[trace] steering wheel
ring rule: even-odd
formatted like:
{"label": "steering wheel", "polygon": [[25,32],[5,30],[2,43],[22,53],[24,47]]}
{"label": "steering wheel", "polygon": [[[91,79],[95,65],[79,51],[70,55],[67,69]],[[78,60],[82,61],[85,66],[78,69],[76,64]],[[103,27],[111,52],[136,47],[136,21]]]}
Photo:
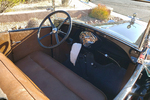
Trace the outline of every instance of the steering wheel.
{"label": "steering wheel", "polygon": [[[44,18],[39,27],[37,35],[38,42],[43,48],[50,49],[54,48],[58,46],[67,39],[71,31],[72,27],[72,21],[70,15],[65,11],[60,10],[53,12],[49,14],[49,15]],[[55,26],[52,21],[51,18],[52,14],[53,15],[57,13],[62,13],[66,15],[67,17],[68,18],[64,18],[66,19],[58,25],[58,27]],[[54,34],[55,36],[56,42],[57,43],[51,46],[46,46],[41,43],[41,40],[50,35],[51,35]],[[48,19],[51,25],[52,29],[52,31],[51,31],[47,34],[41,37],[40,38],[41,30],[42,26],[47,19]],[[69,22],[69,26],[67,32],[64,32],[60,30],[61,27],[66,21]],[[60,33],[61,33],[65,35],[62,39],[60,42],[58,35],[60,34],[58,33]]]}

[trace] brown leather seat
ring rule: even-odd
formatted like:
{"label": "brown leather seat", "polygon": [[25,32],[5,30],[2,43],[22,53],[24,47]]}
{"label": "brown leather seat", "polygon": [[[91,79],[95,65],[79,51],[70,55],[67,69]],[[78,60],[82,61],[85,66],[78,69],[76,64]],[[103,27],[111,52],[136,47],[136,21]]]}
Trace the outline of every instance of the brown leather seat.
{"label": "brown leather seat", "polygon": [[[52,100],[78,100],[82,99],[87,100],[106,100],[106,96],[98,89],[88,82],[77,75],[55,60],[49,56],[41,52],[35,52],[31,54],[17,62],[16,65],[39,87],[45,94],[45,96],[44,96],[42,92],[30,82],[27,79],[21,71],[18,72],[19,69],[15,66],[12,64],[8,65],[9,66],[14,66],[6,70],[17,70],[18,74],[17,76],[15,71],[13,72],[11,71],[11,75],[12,73],[14,74],[17,81],[24,81],[26,82],[24,86],[23,86],[27,91],[28,89],[30,90],[30,87],[26,86],[26,84],[29,84],[33,86],[31,88],[37,89],[37,91],[29,91],[31,92],[29,94],[33,96],[36,99],[37,99],[35,96],[42,99],[44,98],[46,100],[46,98],[47,100],[46,95],[49,98]],[[19,86],[18,88],[16,85],[17,89],[21,90]],[[22,95],[25,98],[28,96]],[[17,84],[21,84],[22,86],[22,82]],[[20,78],[20,77],[24,77],[25,78]],[[4,80],[6,81],[5,83],[9,81]],[[6,92],[3,89],[4,93]],[[7,95],[8,97],[9,100],[9,95]],[[6,78],[10,79],[9,77]],[[3,86],[5,86],[4,83]],[[10,84],[7,85],[10,86]],[[7,89],[8,91],[9,89],[9,88]],[[17,91],[16,88],[15,91]],[[14,67],[15,67],[15,69],[13,68]],[[33,93],[34,95],[31,94]],[[1,87],[1,83],[0,85]]]}
{"label": "brown leather seat", "polygon": [[0,87],[7,96],[8,98],[8,100],[34,100],[32,99],[41,100],[48,100],[48,99],[44,94],[23,72],[15,65],[5,56],[1,53],[0,54]]}

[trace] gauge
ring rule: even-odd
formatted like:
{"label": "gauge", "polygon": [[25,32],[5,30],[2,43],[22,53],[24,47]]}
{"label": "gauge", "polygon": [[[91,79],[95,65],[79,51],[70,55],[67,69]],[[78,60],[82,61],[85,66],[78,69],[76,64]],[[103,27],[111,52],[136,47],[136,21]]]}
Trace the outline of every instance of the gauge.
{"label": "gauge", "polygon": [[98,39],[92,32],[87,31],[83,31],[81,32],[79,37],[81,42],[85,47],[89,47],[90,45],[95,43]]}

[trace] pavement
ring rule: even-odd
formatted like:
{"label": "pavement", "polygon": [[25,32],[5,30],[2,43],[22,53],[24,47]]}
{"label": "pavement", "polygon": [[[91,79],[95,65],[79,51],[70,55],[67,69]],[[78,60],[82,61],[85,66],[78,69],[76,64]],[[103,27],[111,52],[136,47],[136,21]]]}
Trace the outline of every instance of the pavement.
{"label": "pavement", "polygon": [[[6,22],[23,21],[28,20],[32,17],[38,17],[39,19],[43,19],[45,16],[51,12],[53,11],[44,9],[40,10],[39,9],[37,10],[22,11],[12,12],[4,13],[0,14],[0,22]],[[89,11],[90,10],[95,7],[97,6],[97,5],[91,2],[87,3],[84,3],[78,0],[72,0],[72,1],[69,6],[70,7],[63,7],[56,5],[57,6],[55,10],[64,10],[68,12],[70,12],[68,13],[72,15],[70,16],[77,16],[81,14],[87,14]],[[113,12],[113,8],[109,7],[108,7],[111,11],[111,15],[113,16],[122,18],[124,20],[130,20],[132,19],[128,17],[115,12]],[[148,23],[141,21],[137,21],[139,22],[144,24],[144,25]],[[23,5],[19,6],[22,7],[23,7]]]}
{"label": "pavement", "polygon": [[146,22],[148,22],[150,19],[150,3],[142,2],[138,2],[141,1],[146,1],[144,0],[92,0],[93,3],[97,4],[101,3],[99,4],[104,4],[113,8],[113,11],[118,13],[121,14],[125,15],[126,16],[131,16],[134,14],[132,13],[137,13],[137,18],[138,16],[139,20]]}

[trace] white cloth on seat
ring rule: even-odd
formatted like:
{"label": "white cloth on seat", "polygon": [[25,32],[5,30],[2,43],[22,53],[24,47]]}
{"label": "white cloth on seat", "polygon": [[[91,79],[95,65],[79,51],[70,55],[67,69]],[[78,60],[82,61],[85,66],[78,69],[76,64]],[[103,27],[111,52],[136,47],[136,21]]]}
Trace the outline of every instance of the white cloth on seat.
{"label": "white cloth on seat", "polygon": [[1,89],[0,87],[0,100],[8,100],[6,95]]}
{"label": "white cloth on seat", "polygon": [[74,43],[72,46],[70,54],[70,61],[73,63],[74,67],[77,59],[77,58],[82,46],[82,44],[78,43]]}

